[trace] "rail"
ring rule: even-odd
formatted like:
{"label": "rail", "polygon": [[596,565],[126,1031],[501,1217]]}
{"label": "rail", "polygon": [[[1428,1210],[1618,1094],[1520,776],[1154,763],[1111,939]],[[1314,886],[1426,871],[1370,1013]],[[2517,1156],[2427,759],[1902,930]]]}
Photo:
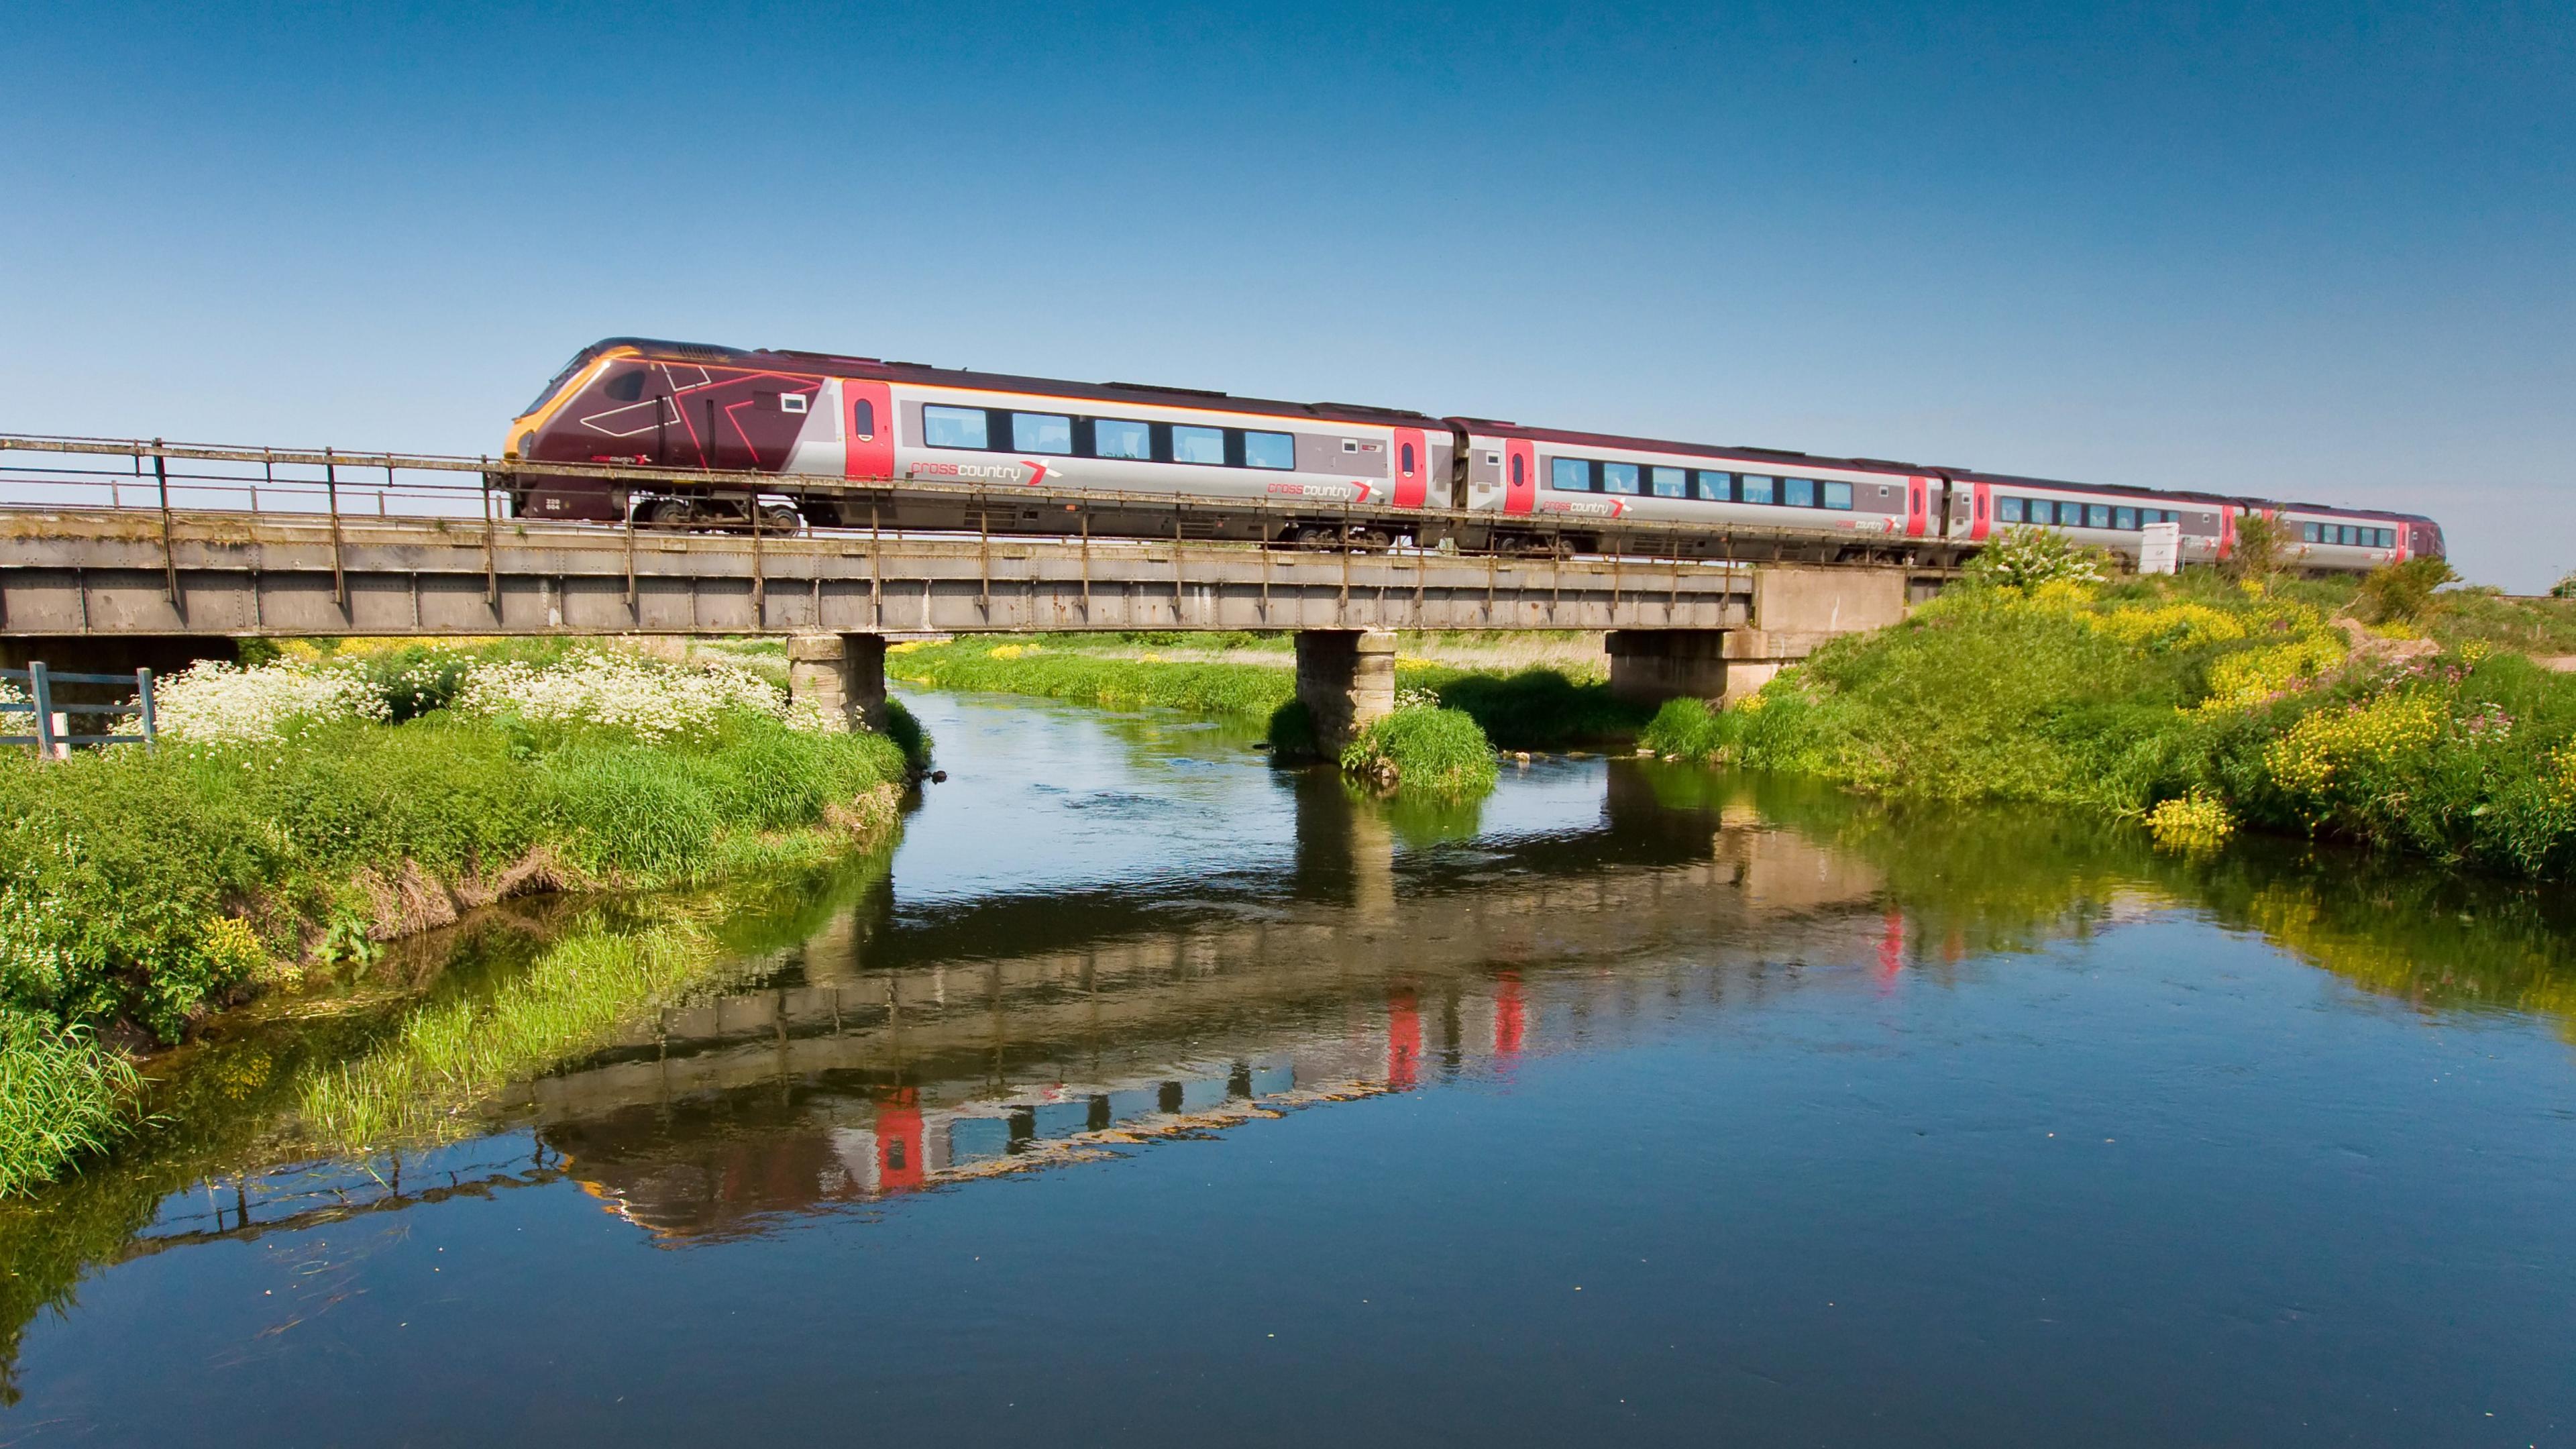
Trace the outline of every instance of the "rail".
{"label": "rail", "polygon": [[[682,489],[731,496],[749,503],[747,521],[724,531],[753,539],[787,532],[883,535],[882,526],[784,526],[762,516],[762,503],[831,500],[847,518],[898,497],[949,499],[962,504],[976,535],[1032,531],[992,523],[1038,506],[1074,515],[1062,532],[1089,539],[1095,513],[1146,510],[1171,518],[1166,539],[1180,539],[1220,518],[1252,523],[1269,539],[1298,524],[1323,536],[1285,540],[1273,546],[1342,552],[1373,531],[1422,539],[1494,528],[1503,518],[1490,510],[1376,505],[1314,499],[1231,499],[1072,485],[1006,486],[915,478],[863,478],[318,448],[288,448],[27,434],[0,434],[0,509],[158,513],[170,592],[178,592],[170,523],[179,512],[308,517],[337,533],[346,519],[421,518],[461,521],[491,532],[511,518],[507,494],[540,479],[587,478],[635,492]],[[1592,514],[1548,513],[1512,517],[1509,527],[1556,556],[1759,564],[1833,550],[1877,562],[1939,567],[1962,545],[1940,537],[1917,538],[1852,527],[1820,528],[1634,519]],[[670,536],[673,526],[637,522],[630,507],[622,523],[598,525],[625,533],[630,551],[636,535]]]}

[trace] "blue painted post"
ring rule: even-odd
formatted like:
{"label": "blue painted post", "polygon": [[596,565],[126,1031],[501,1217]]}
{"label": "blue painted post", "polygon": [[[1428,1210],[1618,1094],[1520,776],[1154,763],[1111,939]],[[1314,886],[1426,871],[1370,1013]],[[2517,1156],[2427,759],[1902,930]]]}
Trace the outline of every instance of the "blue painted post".
{"label": "blue painted post", "polygon": [[46,665],[40,661],[31,661],[29,665],[30,693],[33,704],[38,758],[53,759],[55,751],[50,681]]}
{"label": "blue painted post", "polygon": [[157,727],[153,672],[147,668],[137,670],[140,731],[148,747],[157,745]]}

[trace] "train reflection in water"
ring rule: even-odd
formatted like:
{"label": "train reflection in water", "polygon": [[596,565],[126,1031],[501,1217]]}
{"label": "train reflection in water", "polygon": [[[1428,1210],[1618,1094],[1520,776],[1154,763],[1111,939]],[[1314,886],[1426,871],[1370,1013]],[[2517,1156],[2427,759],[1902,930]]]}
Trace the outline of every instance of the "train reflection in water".
{"label": "train reflection in water", "polygon": [[1304,1106],[1408,1090],[1429,1080],[1509,1073],[1525,1056],[1657,1030],[1676,1001],[1744,1000],[1818,981],[1868,987],[1904,961],[1904,923],[1886,912],[1876,869],[1736,806],[1678,809],[1654,798],[1654,774],[1616,767],[1598,817],[1577,827],[1398,851],[1398,822],[1327,775],[1299,783],[1297,857],[1291,883],[1223,880],[902,911],[886,888],[777,960],[767,985],[672,1012],[590,1061],[532,1084],[537,1131],[588,1191],[667,1244],[756,1232],[789,1215],[1114,1152],[1154,1137],[1205,1133]]}

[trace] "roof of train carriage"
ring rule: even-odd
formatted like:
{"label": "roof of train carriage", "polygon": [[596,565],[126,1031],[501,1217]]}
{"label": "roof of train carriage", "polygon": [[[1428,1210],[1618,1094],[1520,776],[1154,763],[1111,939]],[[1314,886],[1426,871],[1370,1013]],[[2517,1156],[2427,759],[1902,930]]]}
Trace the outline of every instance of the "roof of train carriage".
{"label": "roof of train carriage", "polygon": [[1431,427],[1446,434],[1443,420],[1416,411],[1363,404],[1331,402],[1306,403],[1232,396],[1221,391],[1125,382],[1093,383],[937,367],[928,364],[790,349],[747,349],[637,338],[610,338],[594,344],[575,360],[573,369],[610,348],[631,347],[647,357],[706,364],[776,369],[1103,402],[1129,402],[1361,424]]}
{"label": "roof of train carriage", "polygon": [[2220,494],[2196,490],[2179,490],[2092,484],[2015,475],[1946,470],[1953,479],[2007,488],[2017,487],[2059,490],[2082,493],[2181,499],[2210,504],[2228,504],[2404,522],[2433,522],[2423,515],[2322,503],[2277,500],[2251,495]]}
{"label": "roof of train carriage", "polygon": [[1812,455],[1804,452],[1742,445],[1722,445],[1644,438],[1526,425],[1503,420],[1454,416],[1442,420],[1473,434],[1565,443],[1577,446],[1686,454],[1786,466],[1804,466],[1881,474],[1922,476],[1955,474],[1961,470],[1882,459]]}

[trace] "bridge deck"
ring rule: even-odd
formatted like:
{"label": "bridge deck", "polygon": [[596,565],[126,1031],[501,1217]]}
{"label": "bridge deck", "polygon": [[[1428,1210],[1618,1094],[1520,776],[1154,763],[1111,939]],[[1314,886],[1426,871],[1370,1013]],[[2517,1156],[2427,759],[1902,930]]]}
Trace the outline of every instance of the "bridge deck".
{"label": "bridge deck", "polygon": [[763,538],[475,519],[327,517],[202,511],[71,510],[0,513],[0,632],[9,635],[381,635],[1292,629],[1733,629],[1749,623],[1754,568],[1706,561],[1590,558],[1520,560],[1411,551],[1386,554],[1298,551],[1221,543],[813,532]]}

